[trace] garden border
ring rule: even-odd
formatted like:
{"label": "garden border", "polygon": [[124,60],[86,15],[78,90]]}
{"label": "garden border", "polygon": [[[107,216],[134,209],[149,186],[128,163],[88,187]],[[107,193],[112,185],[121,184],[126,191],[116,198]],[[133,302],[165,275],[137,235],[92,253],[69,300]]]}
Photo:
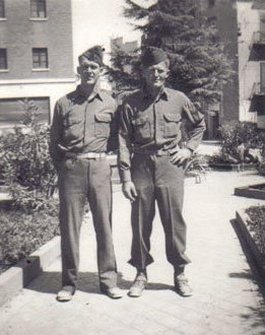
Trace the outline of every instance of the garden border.
{"label": "garden border", "polygon": [[265,187],[265,183],[259,183],[255,184],[249,185],[242,187],[236,187],[234,191],[234,195],[239,196],[251,198],[263,200],[265,200],[265,193],[264,189],[263,191],[256,188],[254,187],[264,185]]}
{"label": "garden border", "polygon": [[214,163],[209,162],[209,167],[215,170],[224,171],[237,171],[237,172],[253,170],[256,169],[256,165],[255,164],[245,163]]}
{"label": "garden border", "polygon": [[[264,280],[265,278],[265,263],[262,256],[255,243],[252,232],[247,228],[247,224],[246,222],[249,217],[247,213],[243,210],[239,210],[237,211],[236,212],[236,220],[238,228],[239,228],[238,231],[246,244],[248,250],[255,263],[255,264],[260,275]],[[244,249],[244,253],[246,253],[245,251]]]}
{"label": "garden border", "polygon": [[56,236],[49,241],[27,257],[19,262],[14,266],[4,272],[0,276],[0,306],[4,305],[7,302],[15,296],[26,286],[34,279],[48,266],[57,258],[60,256],[60,236]]}

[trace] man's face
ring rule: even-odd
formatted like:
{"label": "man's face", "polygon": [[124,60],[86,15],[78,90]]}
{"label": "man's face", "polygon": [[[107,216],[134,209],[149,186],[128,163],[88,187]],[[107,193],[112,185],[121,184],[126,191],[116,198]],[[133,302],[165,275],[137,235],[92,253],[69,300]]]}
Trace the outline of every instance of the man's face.
{"label": "man's face", "polygon": [[101,74],[102,70],[101,66],[98,63],[82,58],[78,67],[78,74],[80,75],[81,81],[82,84],[91,85],[95,85],[97,82]]}
{"label": "man's face", "polygon": [[168,62],[164,61],[157,64],[153,65],[149,67],[143,68],[142,73],[144,78],[147,85],[147,86],[155,88],[161,88],[165,83],[167,76],[168,78],[169,67]]}

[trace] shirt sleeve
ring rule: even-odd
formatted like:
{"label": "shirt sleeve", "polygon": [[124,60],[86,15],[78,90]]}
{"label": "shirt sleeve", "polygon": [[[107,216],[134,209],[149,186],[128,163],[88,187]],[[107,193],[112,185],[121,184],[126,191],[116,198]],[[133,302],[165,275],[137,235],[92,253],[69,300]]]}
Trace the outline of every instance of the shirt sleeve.
{"label": "shirt sleeve", "polygon": [[107,152],[117,152],[118,148],[118,137],[119,119],[119,113],[118,108],[116,102],[114,104],[114,111],[112,119],[110,126],[110,134],[107,145]]}
{"label": "shirt sleeve", "polygon": [[49,151],[55,167],[57,170],[59,162],[61,161],[63,157],[63,153],[58,149],[58,144],[60,143],[62,135],[63,128],[60,104],[57,102],[54,109],[53,118],[50,131],[50,138]]}
{"label": "shirt sleeve", "polygon": [[204,115],[196,109],[193,103],[187,98],[186,99],[185,103],[184,101],[183,110],[183,116],[187,121],[188,125],[187,129],[188,135],[188,139],[186,144],[186,148],[190,149],[192,152],[197,149],[202,140],[205,129],[206,131],[206,126],[205,122]]}
{"label": "shirt sleeve", "polygon": [[129,115],[130,111],[130,106],[126,103],[121,106],[119,122],[119,136],[118,134],[119,141],[119,145],[118,164],[121,181],[124,182],[131,181],[131,165],[132,143],[132,128]]}

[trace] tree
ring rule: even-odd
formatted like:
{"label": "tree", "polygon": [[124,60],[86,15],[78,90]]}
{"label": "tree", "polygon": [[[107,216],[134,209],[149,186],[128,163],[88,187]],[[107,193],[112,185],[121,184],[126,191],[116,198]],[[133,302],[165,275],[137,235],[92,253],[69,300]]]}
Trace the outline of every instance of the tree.
{"label": "tree", "polygon": [[[170,76],[168,79],[168,86],[182,91],[200,106],[206,104],[211,104],[215,103],[220,99],[222,84],[228,80],[232,72],[230,63],[224,53],[223,46],[218,38],[217,31],[213,22],[208,19],[205,10],[204,0],[159,0],[154,4],[147,8],[138,4],[132,0],[125,0],[127,6],[124,8],[124,16],[128,18],[136,21],[135,28],[143,32],[142,46],[153,46],[158,47],[166,51],[171,62]],[[129,54],[118,48],[117,47],[112,56],[112,68],[109,72],[114,81],[117,82],[117,86],[118,90],[136,87],[139,83],[139,50]],[[130,73],[124,69],[127,64],[132,64]]]}

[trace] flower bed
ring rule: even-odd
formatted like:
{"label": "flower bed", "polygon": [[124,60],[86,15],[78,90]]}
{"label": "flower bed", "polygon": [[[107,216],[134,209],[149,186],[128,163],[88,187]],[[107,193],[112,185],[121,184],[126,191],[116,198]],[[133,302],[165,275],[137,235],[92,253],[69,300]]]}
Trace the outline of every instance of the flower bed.
{"label": "flower bed", "polygon": [[209,157],[209,166],[215,169],[222,170],[234,170],[239,171],[243,170],[256,169],[261,173],[264,170],[262,161],[264,160],[264,144],[265,132],[257,128],[256,124],[245,122],[233,123],[224,125],[219,128],[220,146],[220,151]]}
{"label": "flower bed", "polygon": [[240,210],[236,212],[236,224],[235,228],[242,246],[244,252],[251,267],[256,274],[259,282],[263,284],[265,277],[265,237],[264,224],[265,206],[253,206],[248,208],[244,211]]}
{"label": "flower bed", "polygon": [[249,218],[248,220],[247,218],[247,226],[249,230],[252,234],[252,236],[257,247],[262,256],[265,257],[265,206],[253,206],[246,209],[246,213],[248,214]]}
{"label": "flower bed", "polygon": [[0,273],[4,271],[29,255],[55,236],[59,234],[57,201],[50,199],[55,202],[53,210],[42,210],[31,212],[27,212],[21,209],[17,209],[9,205],[0,210],[0,224],[1,228],[0,233]]}
{"label": "flower bed", "polygon": [[248,185],[250,186],[239,187],[235,188],[234,194],[238,196],[248,197],[251,198],[265,200],[265,183],[260,183],[262,184]]}
{"label": "flower bed", "polygon": [[58,201],[53,196],[56,186],[56,173],[49,154],[49,125],[41,123],[39,119],[40,109],[33,101],[23,100],[21,103],[22,112],[24,116],[23,121],[20,125],[8,130],[0,136],[0,179],[1,183],[0,204],[0,271],[3,271],[25,258],[56,235],[58,235]]}

